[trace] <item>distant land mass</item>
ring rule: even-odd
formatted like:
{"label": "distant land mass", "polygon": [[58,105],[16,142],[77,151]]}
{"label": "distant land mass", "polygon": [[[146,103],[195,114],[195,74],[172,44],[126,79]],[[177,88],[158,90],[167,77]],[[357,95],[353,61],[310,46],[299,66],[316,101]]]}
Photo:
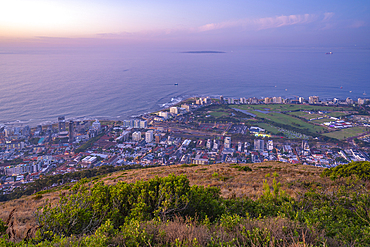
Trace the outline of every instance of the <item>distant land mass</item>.
{"label": "distant land mass", "polygon": [[184,52],[180,52],[183,53],[198,53],[196,54],[201,53],[199,54],[208,53],[225,53],[227,52],[219,51],[186,51]]}

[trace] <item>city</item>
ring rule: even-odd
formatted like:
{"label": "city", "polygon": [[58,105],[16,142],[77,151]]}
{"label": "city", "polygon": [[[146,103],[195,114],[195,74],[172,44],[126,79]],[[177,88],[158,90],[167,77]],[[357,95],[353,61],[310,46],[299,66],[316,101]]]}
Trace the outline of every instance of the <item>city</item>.
{"label": "city", "polygon": [[268,161],[275,161],[324,167],[331,167],[355,161],[369,161],[370,141],[370,132],[369,99],[359,98],[356,102],[349,98],[345,99],[321,100],[316,96],[311,96],[307,101],[301,97],[290,99],[275,97],[259,99],[255,98],[220,98],[201,97],[190,98],[161,111],[143,115],[138,118],[120,121],[100,120],[86,120],[80,121],[68,120],[63,116],[58,117],[57,122],[46,126],[39,125],[35,128],[27,126],[2,126],[0,130],[0,155],[1,189],[3,194],[11,193],[15,188],[48,175],[71,173],[81,170],[110,165],[124,169],[134,167],[182,164],[202,165],[220,163],[256,163]]}

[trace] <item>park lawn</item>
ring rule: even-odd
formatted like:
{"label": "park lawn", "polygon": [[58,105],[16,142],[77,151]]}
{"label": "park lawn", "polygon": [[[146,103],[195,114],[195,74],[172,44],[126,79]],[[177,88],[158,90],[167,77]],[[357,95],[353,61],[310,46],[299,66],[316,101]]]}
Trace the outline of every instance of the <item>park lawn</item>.
{"label": "park lawn", "polygon": [[301,129],[308,129],[310,132],[317,133],[321,132],[326,130],[326,128],[321,126],[317,126],[304,121],[289,115],[278,113],[272,113],[268,114],[265,115],[269,115],[271,117],[271,121],[282,124],[289,125],[296,128]]}
{"label": "park lawn", "polygon": [[245,114],[237,111],[236,111],[228,106],[229,105],[211,105],[198,109],[193,113],[196,117],[196,121],[203,122],[232,122],[234,123],[239,122],[244,119],[251,117]]}
{"label": "park lawn", "polygon": [[299,117],[306,117],[304,116],[308,115],[308,113],[304,111],[298,111],[294,112],[288,112],[289,115],[291,115]]}
{"label": "park lawn", "polygon": [[223,117],[228,117],[229,115],[229,113],[221,111],[213,111],[208,114],[216,118]]}
{"label": "park lawn", "polygon": [[365,127],[352,127],[354,128],[349,128],[336,131],[328,133],[322,134],[324,135],[335,139],[342,140],[352,137],[354,137],[366,132],[367,128]]}
{"label": "park lawn", "polygon": [[249,110],[249,112],[256,115],[260,118],[267,119],[276,123],[277,123],[290,126],[296,128],[304,130],[308,129],[307,130],[313,133],[320,133],[326,130],[326,128],[322,126],[318,126],[313,124],[311,124],[302,120],[289,115],[275,112],[267,113],[267,114],[256,111],[253,111]]}
{"label": "park lawn", "polygon": [[349,114],[347,112],[337,111],[336,112],[332,112],[325,114],[332,117],[337,117],[335,118],[340,117],[341,117]]}
{"label": "park lawn", "polygon": [[326,122],[330,122],[335,121],[333,119],[325,118],[321,119],[315,120],[310,121],[310,122],[318,124],[322,124]]}
{"label": "park lawn", "polygon": [[281,132],[278,128],[270,125],[266,123],[262,123],[258,122],[260,123],[255,123],[255,125],[257,125],[259,127],[264,129],[268,132],[272,134],[277,134]]}
{"label": "park lawn", "polygon": [[315,118],[322,117],[324,116],[321,114],[310,114],[307,112],[303,111],[300,111],[296,112],[288,112],[287,114],[294,116],[300,117],[308,120]]}
{"label": "park lawn", "polygon": [[[245,105],[241,105],[243,106],[237,106],[237,108],[244,110],[246,110],[251,113],[256,115],[257,117],[265,119],[281,124],[304,130],[308,129],[307,130],[313,133],[320,133],[326,130],[326,128],[322,126],[318,126],[314,125],[292,116],[286,114],[275,112],[263,113],[252,109],[251,106]],[[264,110],[263,108],[260,110]]]}

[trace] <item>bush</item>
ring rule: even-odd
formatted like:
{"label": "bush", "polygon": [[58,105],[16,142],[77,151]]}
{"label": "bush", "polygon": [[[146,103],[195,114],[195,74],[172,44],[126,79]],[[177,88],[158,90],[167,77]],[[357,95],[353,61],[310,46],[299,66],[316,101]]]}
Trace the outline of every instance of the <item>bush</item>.
{"label": "bush", "polygon": [[252,169],[250,167],[246,166],[241,166],[234,164],[232,164],[231,167],[234,168],[238,169],[238,171],[244,171],[249,172],[247,171],[252,171]]}
{"label": "bush", "polygon": [[281,190],[278,174],[274,172],[272,184],[266,179],[263,184],[264,191],[262,196],[253,200],[249,198],[231,198],[227,199],[220,197],[220,188],[213,187],[191,186],[186,176],[170,176],[161,178],[157,177],[148,181],[140,181],[131,184],[120,182],[110,186],[98,182],[91,188],[82,180],[71,188],[69,195],[61,197],[59,203],[54,206],[49,204],[37,212],[38,221],[40,226],[38,241],[44,242],[44,246],[185,246],[292,246],[298,243],[304,243],[308,246],[370,246],[370,194],[367,189],[368,183],[361,180],[334,181],[331,189],[318,187],[298,196],[294,199]]}
{"label": "bush", "polygon": [[330,177],[333,181],[334,180],[338,178],[354,176],[364,180],[369,180],[370,178],[370,162],[366,161],[358,162],[352,162],[348,164],[339,165],[335,167],[327,169],[324,170],[322,174],[324,176]]}
{"label": "bush", "polygon": [[52,206],[50,203],[37,212],[38,225],[42,225],[41,233],[52,232],[56,234],[65,236],[85,234],[94,232],[100,225],[103,221],[110,220],[115,228],[120,228],[128,219],[139,220],[150,220],[156,218],[165,219],[169,219],[177,215],[197,217],[203,218],[207,216],[214,219],[223,213],[223,207],[219,204],[220,196],[220,190],[216,188],[210,187],[205,188],[197,186],[190,187],[188,179],[183,175],[179,176],[169,175],[171,176],[161,178],[157,177],[148,181],[138,181],[133,184],[119,182],[115,185],[109,186],[99,183],[95,184],[93,188],[89,189],[82,181],[76,184],[71,190],[71,194],[66,196],[62,196],[59,202],[56,206]]}

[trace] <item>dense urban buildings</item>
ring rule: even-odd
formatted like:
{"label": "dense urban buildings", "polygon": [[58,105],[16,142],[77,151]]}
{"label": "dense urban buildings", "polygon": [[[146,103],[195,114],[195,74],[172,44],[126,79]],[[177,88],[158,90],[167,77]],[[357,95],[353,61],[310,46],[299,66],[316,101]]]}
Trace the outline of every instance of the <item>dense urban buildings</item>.
{"label": "dense urban buildings", "polygon": [[2,193],[8,193],[21,184],[32,181],[43,175],[68,173],[83,169],[108,165],[122,166],[138,165],[142,166],[155,165],[188,164],[192,163],[200,165],[224,162],[229,163],[241,163],[271,161],[277,161],[327,167],[334,166],[352,161],[362,161],[369,160],[370,142],[370,119],[368,99],[359,99],[355,102],[350,99],[341,100],[337,99],[323,100],[316,96],[309,97],[308,101],[299,96],[293,99],[284,99],[280,97],[250,98],[226,98],[221,96],[218,100],[207,97],[192,98],[161,111],[122,121],[98,120],[90,121],[66,120],[65,116],[58,117],[56,123],[43,126],[0,126],[0,166]]}

